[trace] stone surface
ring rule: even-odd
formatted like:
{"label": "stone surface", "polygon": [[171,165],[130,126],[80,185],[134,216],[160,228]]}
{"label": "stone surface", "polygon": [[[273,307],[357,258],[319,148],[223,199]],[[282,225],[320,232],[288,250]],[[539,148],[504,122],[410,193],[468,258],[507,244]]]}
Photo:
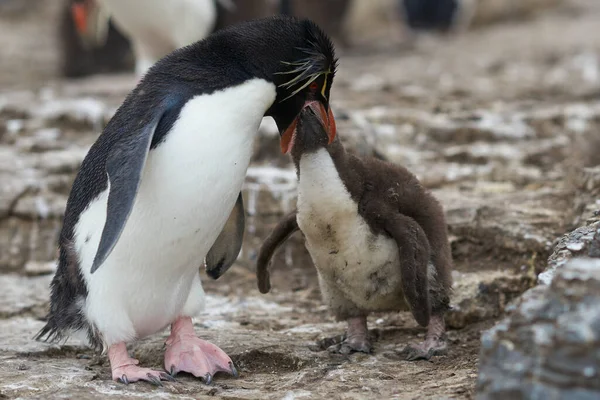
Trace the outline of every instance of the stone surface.
{"label": "stone surface", "polygon": [[538,281],[542,284],[550,284],[557,271],[568,261],[574,257],[588,256],[595,257],[600,257],[600,201],[597,197],[600,193],[600,167],[588,168],[582,167],[576,174],[576,178],[571,183],[574,187],[574,224],[582,225],[572,231],[567,233],[558,239],[548,260],[548,266],[538,275]]}
{"label": "stone surface", "polygon": [[597,247],[597,241],[600,236],[597,232],[600,230],[600,221],[596,221],[588,225],[580,227],[571,232],[566,234],[559,239],[548,261],[548,266],[543,272],[538,275],[538,279],[539,283],[546,285],[550,284],[559,270],[570,260],[574,257],[591,255],[597,257],[596,251]]}
{"label": "stone surface", "polygon": [[67,198],[74,175],[85,154],[86,148],[71,148],[67,150],[51,150],[43,152],[24,152],[11,150],[6,146],[0,145],[0,154],[4,150],[7,157],[0,167],[0,179],[3,183],[0,193],[0,270],[21,270],[28,261],[48,262],[56,258],[56,242],[60,228]]}
{"label": "stone surface", "polygon": [[478,322],[497,318],[503,315],[505,310],[509,303],[531,287],[535,281],[533,273],[526,273],[516,274],[505,271],[484,271],[486,272],[464,273],[455,272],[454,276],[453,295],[451,299],[451,309],[445,318],[449,327],[453,329],[461,329]]}
{"label": "stone surface", "polygon": [[25,314],[31,312],[35,307],[43,309],[49,298],[49,285],[51,280],[51,276],[44,276],[35,278],[22,276],[14,274],[2,274],[0,277],[0,287],[2,287],[0,294],[0,318],[8,318],[12,316]]}
{"label": "stone surface", "polygon": [[516,310],[511,316],[483,334],[476,399],[526,398],[537,399],[591,399],[600,397],[600,297],[600,259],[589,259],[577,258],[570,261],[560,269],[549,286],[539,286],[522,297]]}
{"label": "stone surface", "polygon": [[[180,375],[177,383],[158,388],[143,384],[124,385],[111,381],[107,359],[95,355],[74,338],[61,345],[51,345],[35,342],[31,338],[44,324],[39,319],[43,314],[49,277],[31,278],[3,277],[2,287],[11,286],[14,290],[4,295],[0,301],[9,311],[21,310],[21,315],[9,318],[0,312],[0,395],[9,398],[79,398],[83,399],[137,397],[186,398],[213,395],[229,398],[252,399],[279,399],[289,397],[289,393],[303,394],[309,398],[320,398],[326,393],[338,393],[349,399],[369,397],[398,398],[418,398],[421,388],[410,382],[421,376],[437,376],[436,383],[428,388],[448,397],[467,392],[474,376],[476,348],[464,346],[463,339],[451,335],[455,346],[446,357],[441,357],[431,362],[416,363],[400,360],[397,353],[406,343],[417,340],[414,323],[407,323],[404,315],[383,315],[370,318],[371,332],[375,339],[376,353],[372,355],[335,356],[325,352],[313,352],[308,348],[316,339],[341,333],[345,325],[333,321],[315,299],[299,291],[293,300],[280,291],[261,297],[256,289],[240,289],[241,268],[237,267],[226,283],[206,285],[209,292],[206,310],[196,323],[196,331],[202,337],[219,345],[232,357],[240,373],[240,379],[217,375],[212,386],[207,386],[190,376]],[[129,350],[145,365],[162,369],[163,343],[167,336],[164,332],[132,345]],[[451,355],[461,354],[463,359],[458,366]],[[472,336],[478,330],[466,329]],[[440,375],[439,368],[449,369]]]}

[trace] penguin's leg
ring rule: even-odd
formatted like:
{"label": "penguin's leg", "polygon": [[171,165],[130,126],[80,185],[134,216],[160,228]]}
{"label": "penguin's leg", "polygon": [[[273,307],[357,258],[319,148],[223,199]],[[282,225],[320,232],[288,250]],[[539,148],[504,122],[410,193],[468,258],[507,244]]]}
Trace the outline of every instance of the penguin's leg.
{"label": "penguin's leg", "polygon": [[158,386],[162,386],[161,380],[167,380],[174,381],[174,378],[163,372],[141,367],[138,366],[139,361],[130,357],[127,351],[126,344],[123,342],[110,346],[108,352],[112,373],[112,379],[126,384],[137,381],[144,380],[149,382]]}
{"label": "penguin's leg", "polygon": [[210,383],[214,374],[221,371],[230,373],[237,377],[237,372],[230,358],[218,347],[197,337],[194,331],[192,317],[197,315],[205,308],[205,295],[201,283],[199,270],[193,278],[192,286],[185,305],[182,310],[180,315],[171,325],[171,333],[165,344],[167,348],[164,359],[165,368],[172,376],[181,371],[190,373],[197,377],[203,378],[206,384]]}
{"label": "penguin's leg", "polygon": [[[433,356],[445,354],[447,350],[444,315],[450,308],[450,295],[452,291],[452,255],[446,229],[440,228],[446,225],[443,211],[441,207],[436,211],[434,210],[419,219],[418,224],[424,231],[430,246],[429,259],[427,266],[427,286],[429,302],[431,306],[430,317],[427,327],[426,339],[422,343],[409,345],[401,352],[406,354],[407,360],[429,359]],[[424,315],[425,308],[423,303],[419,314]],[[424,242],[425,238],[418,240]],[[392,219],[387,217],[388,222]],[[421,285],[414,285],[418,288]],[[421,235],[417,234],[417,238]]]}
{"label": "penguin's leg", "polygon": [[[445,235],[430,232],[429,236],[425,234],[424,228],[412,218],[396,212],[374,199],[361,203],[362,211],[369,214],[397,243],[401,262],[400,268],[404,295],[415,319],[422,326],[427,326],[427,333],[425,341],[417,345],[409,345],[402,351],[408,360],[429,359],[434,355],[442,354],[446,349],[444,314],[449,304],[448,288],[449,282],[444,271],[449,268],[450,250],[448,246],[440,246],[444,241]],[[433,251],[430,246],[430,240],[435,245]]]}
{"label": "penguin's leg", "polygon": [[231,359],[217,346],[207,341],[202,340],[195,335],[194,329],[191,317],[184,316],[177,319],[171,326],[171,333],[166,342],[167,349],[165,353],[165,368],[173,376],[181,371],[190,373],[195,376],[203,379],[206,384],[210,384],[215,373],[220,372],[226,372],[238,377],[237,371]]}
{"label": "penguin's leg", "polygon": [[369,339],[367,324],[367,317],[363,315],[364,316],[352,317],[347,319],[347,329],[345,339],[338,348],[338,345],[331,349],[344,354],[348,354],[355,351],[356,352],[370,353],[372,349],[372,346]]}
{"label": "penguin's leg", "polygon": [[443,315],[437,314],[433,314],[430,319],[425,340],[419,344],[408,344],[401,352],[401,354],[405,355],[407,360],[412,361],[423,359],[428,360],[434,356],[446,354],[447,348],[447,343],[445,331],[445,323]]}
{"label": "penguin's leg", "polygon": [[428,266],[429,296],[431,300],[431,316],[427,329],[427,333],[424,341],[419,344],[410,344],[403,349],[402,353],[406,355],[406,359],[411,361],[415,360],[424,359],[428,360],[433,356],[442,355],[446,353],[447,349],[447,341],[444,316],[449,307],[450,301],[449,291],[450,283],[447,277],[443,276],[444,272],[449,270],[449,264],[451,259],[449,246],[446,246],[432,255],[432,261]]}
{"label": "penguin's leg", "polygon": [[370,353],[372,349],[368,334],[366,313],[349,300],[346,297],[335,285],[335,283],[330,281],[319,274],[319,283],[324,301],[328,304],[336,319],[340,321],[345,320],[347,323],[347,329],[346,334],[320,340],[319,345],[322,349],[326,348],[329,352],[334,353],[349,354],[353,352],[359,352]]}

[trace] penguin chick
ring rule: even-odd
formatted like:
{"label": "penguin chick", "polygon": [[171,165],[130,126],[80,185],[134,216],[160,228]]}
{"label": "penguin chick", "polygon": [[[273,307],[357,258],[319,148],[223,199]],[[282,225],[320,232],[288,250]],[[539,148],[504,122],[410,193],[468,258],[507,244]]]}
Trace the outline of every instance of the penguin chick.
{"label": "penguin chick", "polygon": [[404,168],[373,158],[361,159],[346,152],[339,139],[330,140],[320,121],[325,117],[308,106],[302,112],[298,121],[297,133],[292,139],[291,152],[298,176],[297,211],[280,221],[260,247],[257,264],[258,289],[264,294],[270,290],[268,264],[275,250],[298,228],[304,235],[306,247],[318,272],[318,278],[323,298],[337,319],[347,321],[346,339],[329,349],[345,353],[353,351],[371,352],[367,328],[367,315],[371,312],[400,311],[409,310],[420,325],[428,328],[425,341],[418,345],[407,346],[404,351],[408,359],[427,359],[446,350],[444,315],[449,306],[449,296],[451,289],[451,255],[443,209],[439,203],[420,183],[414,175]]}

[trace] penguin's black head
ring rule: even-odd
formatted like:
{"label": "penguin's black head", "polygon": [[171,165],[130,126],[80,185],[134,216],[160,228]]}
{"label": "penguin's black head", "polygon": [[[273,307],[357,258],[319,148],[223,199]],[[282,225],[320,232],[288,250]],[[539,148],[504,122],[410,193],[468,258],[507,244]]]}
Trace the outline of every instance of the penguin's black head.
{"label": "penguin's black head", "polygon": [[295,140],[298,118],[304,108],[309,107],[317,111],[321,122],[331,141],[335,138],[336,126],[329,102],[331,89],[337,65],[337,61],[333,44],[329,37],[313,22],[309,20],[300,20],[288,17],[289,24],[282,25],[281,40],[289,40],[288,48],[280,54],[272,54],[278,58],[278,67],[271,77],[277,87],[277,98],[265,115],[273,117],[278,127],[281,137],[281,148],[283,153],[288,153],[292,147]]}

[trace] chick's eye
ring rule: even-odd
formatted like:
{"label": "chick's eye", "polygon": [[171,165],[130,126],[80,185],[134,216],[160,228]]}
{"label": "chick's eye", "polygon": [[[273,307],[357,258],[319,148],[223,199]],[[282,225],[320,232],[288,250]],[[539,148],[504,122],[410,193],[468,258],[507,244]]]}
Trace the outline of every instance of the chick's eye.
{"label": "chick's eye", "polygon": [[312,91],[316,91],[318,88],[318,84],[315,82],[314,82],[309,85],[311,86],[309,86]]}

